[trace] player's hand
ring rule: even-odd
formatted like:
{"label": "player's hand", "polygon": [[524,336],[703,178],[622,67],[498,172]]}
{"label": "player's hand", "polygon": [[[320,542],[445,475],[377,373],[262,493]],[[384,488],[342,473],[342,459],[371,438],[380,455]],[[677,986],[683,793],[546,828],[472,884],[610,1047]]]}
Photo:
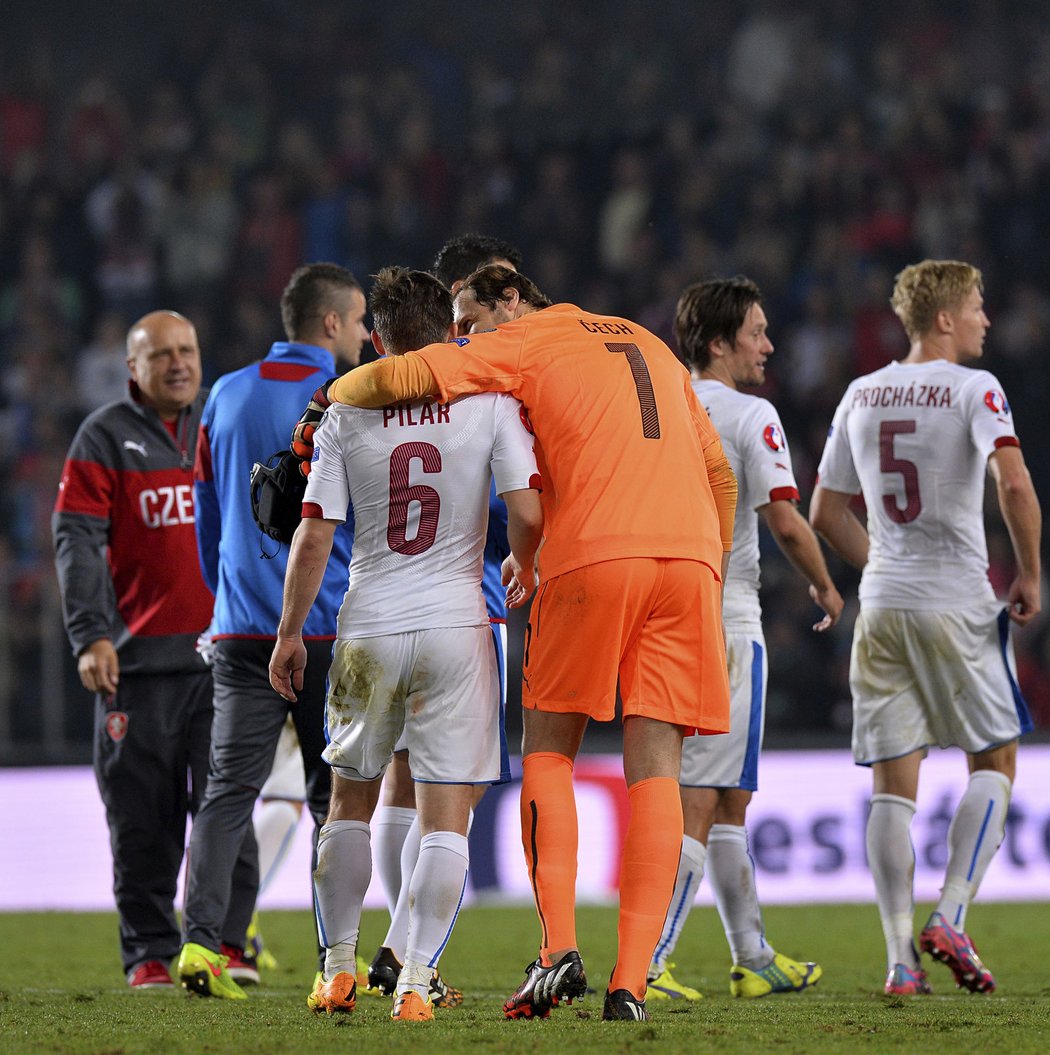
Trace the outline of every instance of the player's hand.
{"label": "player's hand", "polygon": [[81,653],[78,659],[78,674],[83,685],[90,692],[111,695],[117,691],[119,680],[119,659],[112,643],[108,638],[102,638],[88,645]]}
{"label": "player's hand", "polygon": [[300,460],[300,471],[305,475],[309,474],[310,464],[313,453],[313,437],[317,426],[331,402],[328,396],[328,388],[337,379],[333,377],[324,382],[315,392],[292,432],[290,448]]}
{"label": "player's hand", "polygon": [[1037,616],[1041,610],[1040,584],[1038,578],[1019,576],[1011,584],[1008,594],[1008,608],[1009,618],[1020,626],[1024,626]]}
{"label": "player's hand", "polygon": [[817,632],[824,632],[830,629],[838,621],[844,606],[844,602],[836,587],[830,583],[826,588],[820,589],[814,585],[810,585],[809,592],[811,599],[826,613],[823,619],[813,625],[812,629]]}
{"label": "player's hand", "polygon": [[502,563],[501,582],[507,588],[506,595],[506,606],[510,609],[522,607],[528,600],[535,589],[536,581],[533,567],[523,568],[512,553]]}
{"label": "player's hand", "polygon": [[290,638],[277,638],[269,664],[269,681],[274,690],[285,699],[293,703],[297,701],[296,691],[302,691],[304,675],[307,659],[306,649],[301,636]]}

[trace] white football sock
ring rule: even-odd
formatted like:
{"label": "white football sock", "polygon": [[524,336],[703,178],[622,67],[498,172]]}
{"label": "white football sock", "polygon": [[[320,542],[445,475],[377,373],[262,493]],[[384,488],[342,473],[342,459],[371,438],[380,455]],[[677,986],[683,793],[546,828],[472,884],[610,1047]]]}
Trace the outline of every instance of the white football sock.
{"label": "white football sock", "polygon": [[330,821],[320,829],[317,846],[317,865],[314,874],[314,898],[319,940],[326,949],[325,977],[328,981],[341,971],[356,973],[355,956],[363,902],[371,877],[371,850],[369,825],[362,821]]}
{"label": "white football sock", "polygon": [[757,896],[753,860],[749,854],[747,829],[743,826],[716,824],[711,827],[708,842],[708,876],[731,951],[733,964],[758,971],[771,963],[776,951],[765,941],[764,926]]}
{"label": "white football sock", "polygon": [[873,877],[886,945],[888,971],[899,962],[912,969],[919,965],[913,938],[913,890],[915,855],[910,835],[910,825],[917,808],[914,801],[897,795],[880,793],[872,796],[866,829],[866,846],[869,865]]}
{"label": "white football sock", "polygon": [[265,891],[283,863],[293,842],[300,814],[301,804],[275,799],[262,802],[255,816],[254,825],[258,849],[260,881],[259,886],[260,895]]}
{"label": "white football sock", "polygon": [[404,962],[405,968],[399,979],[398,994],[410,988],[416,989],[426,1000],[430,977],[449,938],[462,902],[469,860],[468,840],[465,836],[449,831],[438,831],[424,836],[421,841],[418,860],[408,889],[411,907],[407,949]]}
{"label": "white football sock", "polygon": [[405,960],[409,921],[409,889],[420,851],[420,829],[418,813],[404,838],[400,867],[401,875],[401,885],[398,897],[383,945],[391,950],[398,962],[403,964]]}
{"label": "white football sock", "polygon": [[393,915],[402,883],[401,858],[405,840],[416,816],[416,809],[407,807],[383,806],[377,810],[372,822],[374,860],[385,894],[389,912]]}
{"label": "white football sock", "polygon": [[977,770],[970,775],[967,788],[956,809],[949,828],[948,837],[949,855],[942,894],[936,909],[950,925],[959,930],[965,930],[967,910],[989,865],[1004,837],[1006,819],[1011,793],[1011,782],[1005,774],[990,770]]}
{"label": "white football sock", "polygon": [[704,844],[688,835],[684,835],[676,880],[664,925],[648,974],[650,980],[659,976],[667,966],[694,903],[696,894],[703,877],[707,855],[707,849]]}

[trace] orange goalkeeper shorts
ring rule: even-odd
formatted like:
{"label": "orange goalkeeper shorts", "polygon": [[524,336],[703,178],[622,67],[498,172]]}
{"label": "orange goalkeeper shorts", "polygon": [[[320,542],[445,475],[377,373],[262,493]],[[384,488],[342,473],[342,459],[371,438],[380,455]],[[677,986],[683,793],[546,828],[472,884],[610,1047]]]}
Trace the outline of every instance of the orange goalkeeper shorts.
{"label": "orange goalkeeper shorts", "polygon": [[616,689],[619,680],[623,716],[638,715],[685,727],[685,732],[721,733],[729,730],[729,689],[721,614],[721,591],[718,578],[709,566],[699,561],[640,557],[607,561],[575,569],[541,584],[525,632],[523,674],[523,706],[541,711],[582,713],[602,722],[614,718]]}

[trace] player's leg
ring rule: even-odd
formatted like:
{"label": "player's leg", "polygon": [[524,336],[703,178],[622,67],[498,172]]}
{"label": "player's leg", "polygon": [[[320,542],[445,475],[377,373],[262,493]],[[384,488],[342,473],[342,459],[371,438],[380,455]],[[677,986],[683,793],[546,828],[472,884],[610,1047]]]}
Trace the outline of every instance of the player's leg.
{"label": "player's leg", "polygon": [[411,675],[412,634],[395,634],[358,640],[338,639],[333,649],[325,714],[326,747],[322,755],[332,769],[331,801],[327,819],[318,836],[317,865],[314,874],[314,898],[319,940],[326,950],[324,969],[306,1003],[316,1011],[352,1011],[356,997],[356,951],[362,904],[371,878],[372,860],[370,822],[378,802],[383,776],[405,724],[405,706],[391,706],[391,701],[403,699],[402,681]]}
{"label": "player's leg", "polygon": [[373,845],[377,868],[386,894],[390,918],[388,930],[368,969],[368,986],[388,996],[393,993],[405,958],[409,911],[408,884],[419,854],[420,832],[414,781],[412,777],[406,737],[403,733],[384,779],[382,804],[373,821]]}
{"label": "player's leg", "polygon": [[712,823],[719,823],[715,854],[720,861],[712,882],[717,885],[716,901],[727,910],[723,914],[724,927],[738,936],[729,943],[734,952],[731,988],[739,994],[742,986],[760,996],[772,991],[769,983],[751,976],[752,969],[768,967],[775,954],[765,943],[744,825],[747,804],[757,784],[758,759],[763,735],[767,664],[760,626],[748,624],[726,630],[726,645],[730,695],[730,732],[718,737],[691,736],[683,742],[681,778],[685,827],[683,854],[665,928],[651,967],[649,988],[654,998],[696,994],[677,983],[665,965],[672,949],[675,924],[683,925],[689,905],[682,906],[680,886],[690,873],[698,884],[704,870],[699,858],[712,871],[710,835]]}
{"label": "player's leg", "polygon": [[988,867],[1003,839],[1013,780],[1016,772],[1017,741],[969,756],[970,775],[966,789],[954,813],[948,833],[949,856],[940,900],[920,936],[920,948],[948,965],[953,971],[958,985],[976,992],[992,992],[995,987],[994,977],[981,961],[966,931],[966,913]]}
{"label": "player's leg", "polygon": [[575,924],[575,902],[578,844],[578,825],[571,771],[589,718],[583,714],[523,710],[523,773],[520,804],[522,839],[528,873],[541,930],[540,953],[526,968],[523,982],[504,1004],[504,1015],[509,1018],[546,1017],[561,998],[572,1000],[586,992],[586,978],[577,947]]}
{"label": "player's leg", "polygon": [[730,972],[730,992],[735,997],[753,998],[778,993],[801,991],[815,984],[822,976],[822,968],[814,962],[797,961],[776,950],[767,940],[756,886],[754,862],[749,851],[746,813],[752,794],[749,789],[724,789],[720,798],[715,824],[711,827],[708,843],[708,872],[720,917],[730,946],[733,965]]}
{"label": "player's leg", "polygon": [[915,855],[910,833],[910,826],[915,813],[920,764],[925,755],[925,750],[873,764],[873,793],[866,828],[866,849],[876,891],[877,902],[887,950],[887,969],[886,992],[902,994],[923,993],[929,990],[914,941],[913,925],[913,883]]}
{"label": "player's leg", "polygon": [[521,813],[523,847],[541,927],[540,956],[526,968],[525,980],[503,1006],[506,1017],[546,1017],[557,1000],[582,995],[587,983],[577,948],[575,925],[575,892],[578,834],[572,767],[589,717],[604,721],[614,718],[617,672],[625,638],[637,620],[637,590],[624,590],[623,581],[636,562],[625,560],[586,566],[544,582],[534,602],[526,628],[522,682],[523,722]]}
{"label": "player's leg", "polygon": [[319,940],[326,950],[323,977],[308,999],[308,1006],[319,1012],[351,1012],[356,1004],[356,953],[363,902],[371,879],[371,843],[369,823],[380,794],[381,776],[368,780],[333,772],[329,816],[318,837],[317,866],[314,875],[314,901]]}
{"label": "player's leg", "polygon": [[[401,881],[399,892],[384,939],[368,967],[367,976],[370,989],[386,995],[394,994],[407,952],[411,903],[411,880],[418,862],[422,838],[419,812],[412,810],[415,817],[403,841],[400,869]],[[430,997],[435,1007],[456,1007],[462,1003],[463,991],[449,985],[437,972],[431,984]],[[485,786],[480,785],[475,788],[472,799],[479,800]]]}
{"label": "player's leg", "polygon": [[[680,858],[671,901],[648,973],[646,990],[653,999],[701,999],[698,991],[677,981],[671,973],[673,953],[694,904],[696,895],[703,878],[708,854],[707,839],[721,791],[717,788],[688,786],[683,782],[680,789],[683,811],[684,831]],[[693,742],[698,742],[702,738],[692,737],[686,740],[683,749],[683,780],[686,752]]]}
{"label": "player's leg", "polygon": [[930,992],[914,941],[913,924],[913,882],[915,855],[909,830],[915,813],[920,764],[930,744],[937,742],[920,678],[932,651],[925,645],[920,628],[911,621],[909,612],[888,609],[867,609],[863,604],[854,628],[849,675],[853,707],[852,749],[855,763],[873,768],[873,792],[866,827],[866,851],[874,882],[887,955],[886,993],[904,995]]}
{"label": "player's leg", "polygon": [[621,865],[619,947],[602,1017],[647,1019],[645,1004],[647,969],[658,942],[674,885],[684,832],[679,782],[683,734],[694,729],[706,733],[725,733],[730,725],[729,687],[721,619],[721,594],[714,572],[696,561],[626,561],[634,566],[638,581],[625,583],[625,590],[643,599],[632,635],[627,639],[619,671],[624,720],[624,772],[628,787],[630,811]]}
{"label": "player's leg", "polygon": [[435,984],[439,959],[449,939],[464,894],[469,857],[467,835],[475,787],[500,780],[501,712],[491,636],[487,626],[427,630],[411,635],[414,644],[412,671],[405,703],[405,735],[416,788],[421,838],[418,858],[410,876],[403,880],[402,896],[407,896],[409,917],[404,966],[399,973],[391,1018],[398,1021],[428,1020],[439,997],[447,995]]}
{"label": "player's leg", "polygon": [[949,828],[947,869],[941,899],[919,937],[919,947],[950,967],[958,986],[977,992],[991,992],[995,987],[994,977],[981,960],[965,930],[967,909],[1003,837],[1014,775],[1018,737],[1033,727],[1017,682],[1007,614],[995,600],[961,609],[934,613],[912,613],[909,618],[917,624],[916,641],[936,640],[938,648],[925,650],[922,684],[937,744],[960,746],[969,756],[970,778]]}
{"label": "player's leg", "polygon": [[440,957],[450,937],[463,897],[469,860],[467,829],[473,791],[471,784],[447,784],[422,782],[417,787],[421,839],[418,859],[408,882],[407,897],[409,919],[404,964],[397,981],[393,1017],[399,1021],[430,1018],[433,981]]}
{"label": "player's leg", "polygon": [[382,802],[373,821],[373,837],[376,868],[382,882],[390,914],[393,916],[402,884],[402,853],[406,839],[417,816],[414,782],[412,778],[407,749],[397,750],[384,778]]}

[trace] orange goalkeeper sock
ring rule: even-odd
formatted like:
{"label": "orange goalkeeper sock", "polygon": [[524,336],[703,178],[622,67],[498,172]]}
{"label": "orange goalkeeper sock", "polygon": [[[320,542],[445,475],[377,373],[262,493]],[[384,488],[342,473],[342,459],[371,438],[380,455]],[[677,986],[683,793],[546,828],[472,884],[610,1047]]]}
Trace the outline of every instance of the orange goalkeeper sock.
{"label": "orange goalkeeper sock", "polygon": [[549,951],[576,948],[575,910],[578,840],[578,826],[572,777],[573,763],[567,756],[552,752],[534,752],[524,757],[521,796],[522,841],[542,932],[540,955],[542,964],[549,966]]}
{"label": "orange goalkeeper sock", "polygon": [[610,990],[625,989],[638,999],[644,999],[648,968],[662,932],[676,877],[682,845],[683,821],[679,783],[672,778],[654,777],[637,782],[628,788],[630,814],[622,853],[618,934],[618,957],[609,985]]}

